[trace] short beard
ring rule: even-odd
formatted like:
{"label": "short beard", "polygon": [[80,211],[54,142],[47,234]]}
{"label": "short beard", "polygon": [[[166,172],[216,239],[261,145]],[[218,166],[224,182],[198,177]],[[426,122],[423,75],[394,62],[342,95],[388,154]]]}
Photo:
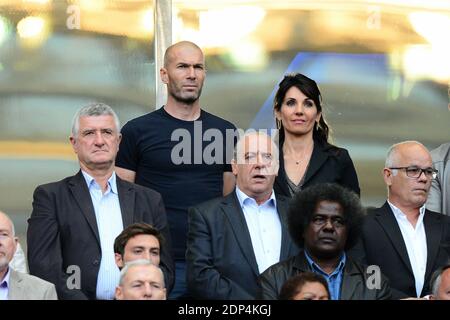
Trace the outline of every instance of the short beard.
{"label": "short beard", "polygon": [[9,263],[6,257],[7,256],[0,258],[0,271],[6,270],[8,267]]}
{"label": "short beard", "polygon": [[174,94],[170,94],[176,101],[187,105],[191,105],[195,103],[195,102],[199,100],[200,96],[201,96],[202,90],[200,89],[196,97],[192,97],[184,98],[178,95]]}

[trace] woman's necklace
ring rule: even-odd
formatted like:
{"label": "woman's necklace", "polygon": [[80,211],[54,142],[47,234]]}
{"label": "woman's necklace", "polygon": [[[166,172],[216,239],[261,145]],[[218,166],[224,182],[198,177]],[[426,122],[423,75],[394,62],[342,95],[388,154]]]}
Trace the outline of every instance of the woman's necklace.
{"label": "woman's necklace", "polygon": [[300,165],[304,159],[306,154],[308,154],[309,150],[309,147],[304,154],[298,159],[296,159],[293,155],[293,153],[289,153],[289,154],[294,161],[296,165]]}

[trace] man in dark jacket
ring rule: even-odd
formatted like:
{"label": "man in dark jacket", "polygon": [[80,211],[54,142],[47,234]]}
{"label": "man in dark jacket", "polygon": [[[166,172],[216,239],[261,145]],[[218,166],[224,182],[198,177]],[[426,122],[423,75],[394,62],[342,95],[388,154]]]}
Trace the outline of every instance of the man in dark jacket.
{"label": "man in dark jacket", "polygon": [[167,288],[171,287],[174,281],[174,269],[170,251],[169,231],[163,202],[160,194],[153,190],[127,182],[116,176],[114,163],[121,137],[119,120],[112,108],[102,103],[93,103],[78,110],[73,121],[70,141],[78,158],[80,170],[75,176],[68,177],[60,181],[38,186],[33,194],[33,210],[29,220],[27,235],[29,268],[31,274],[55,284],[59,299],[113,299],[116,285],[119,281],[120,273],[115,263],[113,245],[116,236],[127,226],[136,222],[150,223],[162,233],[167,241],[161,255],[161,266],[166,278]]}
{"label": "man in dark jacket", "polygon": [[271,265],[298,253],[298,249],[291,240],[285,223],[288,209],[288,198],[274,195],[273,184],[278,168],[278,158],[277,149],[271,138],[263,133],[254,132],[245,134],[237,143],[232,166],[233,173],[236,177],[237,185],[235,191],[227,196],[211,200],[191,208],[189,212],[189,228],[186,257],[187,265],[187,281],[190,294],[196,299],[253,300],[259,291],[257,277]]}
{"label": "man in dark jacket", "polygon": [[302,272],[311,271],[323,275],[328,283],[331,299],[336,300],[371,300],[388,299],[392,296],[388,282],[376,266],[365,267],[357,263],[345,254],[345,251],[354,245],[360,232],[360,227],[364,215],[364,211],[356,194],[336,184],[319,184],[308,188],[296,195],[291,204],[288,215],[288,223],[291,236],[298,246],[305,248],[299,254],[272,266],[263,273],[259,278],[262,299],[277,299],[284,282],[290,278]]}
{"label": "man in dark jacket", "polygon": [[423,297],[432,293],[429,285],[431,276],[434,271],[447,263],[450,258],[450,217],[429,210],[425,205],[432,181],[436,178],[437,172],[433,167],[432,157],[426,147],[417,141],[405,141],[392,146],[388,152],[383,173],[383,177],[388,189],[388,198],[382,207],[370,210],[363,224],[361,239],[349,254],[363,263],[378,265],[389,280],[392,290],[393,298],[398,299]]}

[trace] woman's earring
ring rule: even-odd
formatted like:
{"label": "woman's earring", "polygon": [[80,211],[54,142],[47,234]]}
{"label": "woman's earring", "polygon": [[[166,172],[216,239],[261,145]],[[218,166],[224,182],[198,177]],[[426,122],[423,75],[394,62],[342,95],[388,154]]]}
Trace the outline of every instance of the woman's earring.
{"label": "woman's earring", "polygon": [[277,129],[281,129],[282,121],[280,119],[276,118],[276,125]]}

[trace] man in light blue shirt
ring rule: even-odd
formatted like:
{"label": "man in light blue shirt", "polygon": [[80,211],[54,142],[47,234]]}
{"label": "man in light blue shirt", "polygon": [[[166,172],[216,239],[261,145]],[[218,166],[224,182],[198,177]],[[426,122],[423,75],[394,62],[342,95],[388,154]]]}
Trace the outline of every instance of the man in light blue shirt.
{"label": "man in light blue shirt", "polygon": [[227,196],[214,199],[189,209],[189,228],[186,257],[187,265],[187,280],[189,293],[194,297],[200,299],[254,299],[258,290],[257,276],[273,264],[297,253],[298,249],[292,242],[287,232],[285,219],[288,206],[288,198],[275,196],[272,188],[278,169],[278,150],[270,136],[260,132],[251,132],[244,135],[237,143],[232,166],[233,173],[236,177],[236,190]]}
{"label": "man in light blue shirt", "polygon": [[340,292],[342,281],[343,275],[343,271],[345,266],[346,260],[346,256],[344,251],[341,257],[336,268],[330,273],[325,272],[317,263],[315,263],[306,250],[305,252],[305,256],[308,262],[309,266],[312,271],[321,275],[325,278],[328,284],[328,288],[330,292],[330,298],[333,300],[340,300]]}
{"label": "man in light blue shirt", "polygon": [[126,226],[136,222],[145,222],[152,225],[161,232],[166,240],[161,258],[161,266],[169,289],[173,286],[174,271],[166,215],[161,195],[153,190],[123,180],[115,174],[115,160],[121,138],[119,120],[111,107],[101,103],[94,103],[80,109],[74,116],[70,141],[79,160],[80,170],[77,175],[36,188],[33,197],[33,209],[28,228],[28,260],[31,273],[55,284],[60,299],[113,299],[115,290],[120,278],[120,273],[115,263],[114,240]]}

